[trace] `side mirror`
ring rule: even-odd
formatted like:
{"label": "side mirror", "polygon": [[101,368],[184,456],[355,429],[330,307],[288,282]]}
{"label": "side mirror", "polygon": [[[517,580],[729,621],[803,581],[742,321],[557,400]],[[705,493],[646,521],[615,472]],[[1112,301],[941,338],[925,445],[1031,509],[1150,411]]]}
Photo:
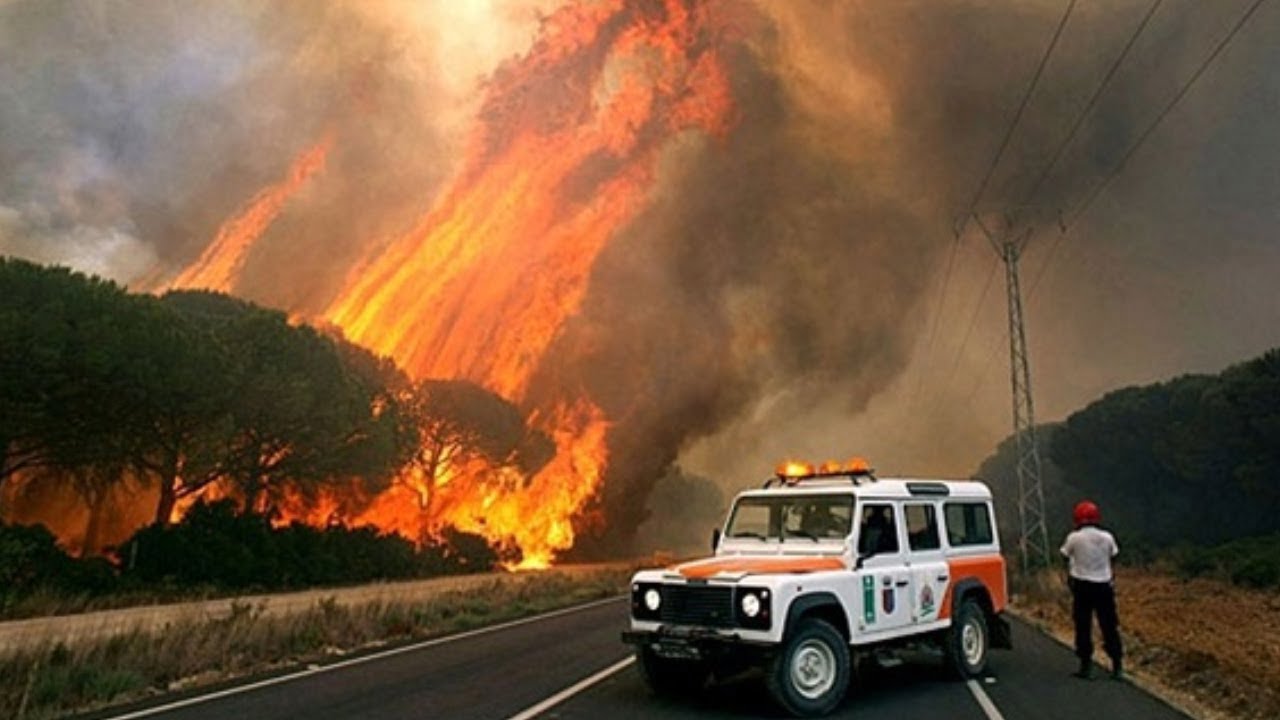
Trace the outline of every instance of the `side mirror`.
{"label": "side mirror", "polygon": [[872,557],[877,553],[872,552],[858,553],[855,564],[854,569],[859,571],[863,568],[865,560],[866,560]]}
{"label": "side mirror", "polygon": [[721,538],[721,529],[718,527],[714,527],[712,534],[711,549],[713,553],[717,551]]}

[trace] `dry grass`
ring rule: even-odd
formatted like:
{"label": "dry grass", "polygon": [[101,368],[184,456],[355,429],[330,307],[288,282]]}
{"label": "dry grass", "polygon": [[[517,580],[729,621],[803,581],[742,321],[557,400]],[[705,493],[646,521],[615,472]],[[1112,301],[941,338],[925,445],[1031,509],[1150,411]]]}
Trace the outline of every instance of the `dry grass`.
{"label": "dry grass", "polygon": [[[1219,580],[1200,579],[1182,580],[1164,572],[1126,568],[1117,571],[1117,596],[1122,632],[1126,645],[1126,669],[1138,680],[1200,718],[1260,720],[1280,717],[1280,599],[1274,593],[1241,588]],[[1060,574],[1047,573],[1023,582],[1014,603],[1014,610],[1066,643],[1071,643],[1070,595]]]}
{"label": "dry grass", "polygon": [[159,633],[135,632],[78,644],[48,644],[0,657],[0,716],[22,720],[46,718],[296,664],[383,644],[451,633],[623,593],[632,570],[625,567],[610,567],[596,571],[555,572],[501,576],[479,590],[448,592],[420,602],[376,602],[345,606],[328,597],[302,613],[281,617],[269,617],[253,604],[238,604],[228,618],[172,626]]}

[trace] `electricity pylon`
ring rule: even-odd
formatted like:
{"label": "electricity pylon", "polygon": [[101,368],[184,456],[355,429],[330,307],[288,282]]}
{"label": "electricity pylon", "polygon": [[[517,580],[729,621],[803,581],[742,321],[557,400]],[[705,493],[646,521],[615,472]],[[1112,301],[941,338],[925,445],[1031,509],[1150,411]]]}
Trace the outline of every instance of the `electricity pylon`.
{"label": "electricity pylon", "polygon": [[1049,566],[1050,552],[1044,514],[1044,503],[1041,460],[1035,430],[1034,410],[1018,268],[1019,259],[1030,238],[1030,228],[1019,235],[1008,232],[997,238],[975,214],[975,219],[1005,267],[1008,310],[1012,403],[1020,522],[1019,549],[1024,573],[1034,564]]}

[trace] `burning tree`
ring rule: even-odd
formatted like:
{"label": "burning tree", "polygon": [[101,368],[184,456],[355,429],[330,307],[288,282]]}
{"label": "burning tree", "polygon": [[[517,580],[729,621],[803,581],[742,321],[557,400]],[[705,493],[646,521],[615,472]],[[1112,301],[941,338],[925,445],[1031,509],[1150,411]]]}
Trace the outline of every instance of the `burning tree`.
{"label": "burning tree", "polygon": [[130,496],[140,496],[140,485],[159,487],[154,522],[168,524],[179,501],[220,482],[222,494],[235,494],[250,507],[272,509],[285,491],[309,494],[335,478],[359,477],[368,493],[385,489],[412,441],[400,436],[400,410],[389,384],[389,362],[305,328],[290,325],[284,315],[213,293],[172,293],[164,298],[129,294],[113,284],[65,271],[5,259],[0,262],[0,292],[6,299],[0,318],[0,482],[21,476],[20,493],[33,505],[50,494],[74,494],[87,509],[85,550],[96,550],[105,506],[125,481],[133,481]]}
{"label": "burning tree", "polygon": [[551,458],[555,449],[549,437],[526,426],[523,416],[513,404],[471,382],[451,380],[424,380],[415,384],[405,401],[406,414],[414,426],[419,441],[411,457],[411,468],[404,481],[419,496],[419,506],[430,523],[437,498],[445,486],[454,480],[485,483],[497,489],[511,490],[522,484]]}
{"label": "burning tree", "polygon": [[273,509],[287,488],[310,495],[325,481],[337,477],[361,476],[370,490],[384,488],[405,457],[398,433],[399,409],[392,396],[369,369],[381,367],[372,358],[361,366],[344,361],[356,352],[351,347],[340,353],[334,341],[309,328],[290,326],[284,315],[210,292],[171,293],[166,299],[182,308],[186,316],[201,327],[206,338],[220,347],[230,365],[217,378],[219,386],[211,389],[217,416],[197,426],[175,423],[168,426],[169,446],[158,451],[162,496],[156,519],[163,523],[166,502],[197,492],[210,483],[221,479],[235,488],[248,506],[261,512]]}

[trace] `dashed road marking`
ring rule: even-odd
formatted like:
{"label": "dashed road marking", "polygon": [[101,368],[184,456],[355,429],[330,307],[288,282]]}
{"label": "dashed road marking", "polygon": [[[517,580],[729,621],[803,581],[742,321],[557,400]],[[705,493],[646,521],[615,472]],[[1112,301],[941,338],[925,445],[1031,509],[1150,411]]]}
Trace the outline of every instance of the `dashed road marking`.
{"label": "dashed road marking", "polygon": [[1004,720],[1003,716],[990,698],[975,679],[969,679],[966,684],[974,698],[989,720]]}
{"label": "dashed road marking", "polygon": [[636,658],[632,655],[574,684],[509,718],[507,720],[529,720],[609,677],[619,672],[634,663]]}

